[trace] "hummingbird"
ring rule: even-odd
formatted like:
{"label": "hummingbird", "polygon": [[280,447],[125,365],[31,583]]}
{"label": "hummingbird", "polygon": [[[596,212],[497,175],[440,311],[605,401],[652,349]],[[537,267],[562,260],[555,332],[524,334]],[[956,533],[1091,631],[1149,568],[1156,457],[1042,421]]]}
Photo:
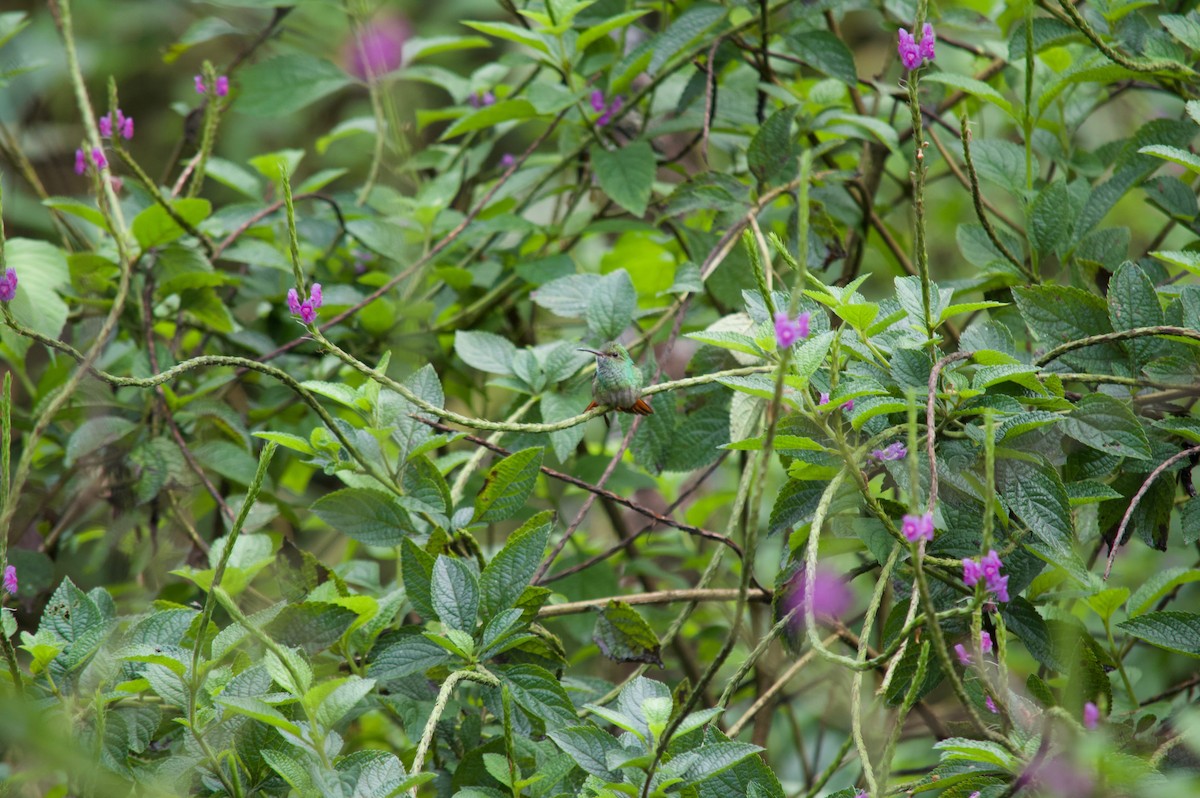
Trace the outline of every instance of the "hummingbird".
{"label": "hummingbird", "polygon": [[596,370],[593,380],[593,400],[584,412],[600,405],[607,405],[619,411],[641,415],[649,415],[653,413],[651,406],[641,396],[644,376],[623,345],[613,342],[600,351],[584,348],[578,349],[596,355]]}

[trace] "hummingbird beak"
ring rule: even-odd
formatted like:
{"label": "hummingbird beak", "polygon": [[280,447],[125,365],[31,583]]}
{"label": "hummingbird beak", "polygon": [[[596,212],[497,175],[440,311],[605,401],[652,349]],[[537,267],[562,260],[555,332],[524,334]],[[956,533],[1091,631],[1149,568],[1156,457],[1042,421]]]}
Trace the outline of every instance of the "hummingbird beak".
{"label": "hummingbird beak", "polygon": [[604,356],[605,353],[591,349],[587,348],[577,348],[576,352],[577,351],[581,351],[586,352],[593,354],[597,356]]}

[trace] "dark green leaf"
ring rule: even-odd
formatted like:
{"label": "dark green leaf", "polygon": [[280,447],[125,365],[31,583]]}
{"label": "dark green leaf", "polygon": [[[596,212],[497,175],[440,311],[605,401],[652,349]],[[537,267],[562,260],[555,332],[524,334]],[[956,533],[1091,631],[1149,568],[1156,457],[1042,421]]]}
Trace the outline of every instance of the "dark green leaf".
{"label": "dark green leaf", "polygon": [[604,655],[618,662],[638,662],[662,665],[660,653],[661,649],[658,637],[643,618],[629,604],[611,599],[604,607],[599,609],[593,638]]}
{"label": "dark green leaf", "polygon": [[1076,410],[1062,420],[1059,427],[1069,436],[1093,448],[1110,454],[1146,460],[1151,458],[1152,453],[1149,441],[1140,423],[1127,403],[1106,394],[1093,393],[1085,396],[1080,401]]}
{"label": "dark green leaf", "polygon": [[997,479],[1000,496],[1010,511],[1016,514],[1030,529],[1037,538],[1054,552],[1070,552],[1074,537],[1069,500],[1064,486],[1056,470],[1041,462],[1034,463],[1004,459],[997,462]]}
{"label": "dark green leaf", "polygon": [[495,555],[481,573],[480,580],[484,618],[490,618],[500,611],[512,607],[528,585],[540,562],[554,524],[554,512],[546,511],[532,517],[510,536],[504,547]]}
{"label": "dark green leaf", "polygon": [[479,370],[495,374],[512,375],[512,362],[516,354],[516,348],[509,340],[489,332],[458,330],[455,334],[455,351],[464,362]]}
{"label": "dark green leaf", "polygon": [[396,546],[408,534],[415,531],[407,512],[395,503],[389,495],[377,490],[362,488],[346,488],[327,495],[316,501],[311,507],[312,512],[328,524],[361,543],[378,546]]}
{"label": "dark green leaf", "polygon": [[524,506],[535,485],[544,452],[543,447],[531,447],[515,453],[496,463],[488,473],[483,487],[476,500],[473,522],[491,523],[511,518]]}
{"label": "dark green leaf", "polygon": [[1175,611],[1152,612],[1123,622],[1117,625],[1134,637],[1161,648],[1195,657],[1200,657],[1200,615]]}
{"label": "dark green leaf", "polygon": [[474,632],[479,610],[479,589],[477,576],[462,560],[442,555],[436,559],[433,571],[431,589],[431,601],[438,618],[448,627],[470,633]]}
{"label": "dark green leaf", "polygon": [[787,39],[800,59],[815,69],[831,77],[837,78],[851,86],[857,86],[857,73],[853,54],[843,41],[832,33],[822,30],[808,30]]}
{"label": "dark green leaf", "polygon": [[[131,225],[132,231],[140,247],[144,250],[164,245],[184,235],[185,231],[161,205],[154,204],[141,211],[134,219]],[[193,226],[209,216],[212,207],[208,200],[195,198],[185,198],[171,201],[172,207],[178,216]]]}

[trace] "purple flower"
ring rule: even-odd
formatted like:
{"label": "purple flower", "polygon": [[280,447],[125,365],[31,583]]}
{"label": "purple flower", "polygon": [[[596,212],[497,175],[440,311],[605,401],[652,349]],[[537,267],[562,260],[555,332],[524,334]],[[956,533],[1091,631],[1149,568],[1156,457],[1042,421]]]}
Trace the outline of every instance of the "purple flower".
{"label": "purple flower", "polygon": [[990,581],[998,576],[999,572],[1003,565],[997,552],[994,549],[989,551],[989,554],[981,559],[980,564],[983,576]]}
{"label": "purple flower", "polygon": [[598,113],[605,111],[605,101],[603,92],[599,90],[592,91],[590,98],[590,102],[593,110]]}
{"label": "purple flower", "polygon": [[898,41],[897,50],[901,61],[905,69],[910,71],[915,69],[920,66],[922,62],[922,58],[919,47],[912,34],[903,28],[898,31]]}
{"label": "purple flower", "polygon": [[98,170],[102,170],[108,167],[108,162],[101,148],[93,148],[91,152],[91,157],[92,161]]}
{"label": "purple flower", "polygon": [[[214,92],[216,96],[223,97],[227,95],[229,90],[229,81],[227,76],[216,76],[215,82]],[[203,76],[198,74],[194,78],[194,84],[196,92],[200,94],[208,94],[208,89]]]}
{"label": "purple flower", "polygon": [[3,587],[8,593],[15,596],[18,590],[18,582],[16,569],[14,565],[9,565],[4,569],[3,580]]}
{"label": "purple flower", "polygon": [[919,54],[923,60],[931,61],[935,60],[935,46],[936,40],[934,31],[932,25],[926,21],[923,27],[923,32],[922,37],[918,45]]}
{"label": "purple flower", "polygon": [[991,696],[986,696],[985,704],[988,710],[994,714],[999,714],[998,710]]}
{"label": "purple flower", "polygon": [[963,572],[963,581],[966,586],[971,587],[975,586],[980,579],[983,578],[983,573],[982,568],[978,562],[973,559],[967,558],[962,558]]}
{"label": "purple flower", "polygon": [[504,153],[500,160],[500,165],[506,169],[511,168],[516,162],[515,157],[510,153]]}
{"label": "purple flower", "polygon": [[897,442],[893,442],[886,447],[872,451],[871,457],[880,462],[899,460],[904,459],[907,455],[907,448],[903,443]]}
{"label": "purple flower", "polygon": [[134,122],[132,117],[125,117],[119,108],[117,111],[117,125],[121,136],[127,140],[131,140],[134,134]]}
{"label": "purple flower", "polygon": [[980,798],[982,792],[977,790],[972,793],[971,794],[968,798]]}
{"label": "purple flower", "polygon": [[309,297],[302,301],[296,289],[289,289],[287,296],[288,307],[292,314],[300,317],[305,324],[312,324],[317,318],[317,310],[323,303],[322,286],[318,283],[314,283],[311,290]]}
{"label": "purple flower", "polygon": [[821,392],[819,398],[819,404],[822,405],[828,404],[830,400],[830,394],[827,392]]}
{"label": "purple flower", "polygon": [[106,115],[98,119],[98,127],[101,137],[111,138],[112,133],[112,121],[110,116]]}
{"label": "purple flower", "polygon": [[411,33],[408,22],[400,16],[390,16],[373,21],[363,29],[359,35],[348,40],[342,49],[342,60],[348,70],[362,81],[394,71],[401,65],[403,58],[403,48]]}
{"label": "purple flower", "polygon": [[469,96],[467,100],[468,104],[473,108],[477,109],[495,104],[496,98],[493,92],[489,90],[487,91],[478,91]]}
{"label": "purple flower", "polygon": [[934,526],[932,512],[928,512],[921,516],[906,514],[902,521],[902,532],[904,536],[911,544],[923,539],[932,542],[934,537]]}
{"label": "purple flower", "polygon": [[[0,277],[0,301],[9,302],[15,297],[18,281],[17,274],[14,268],[8,267],[3,277]],[[9,592],[16,592],[14,590]]]}
{"label": "purple flower", "polygon": [[1008,589],[1009,576],[1002,576],[993,580],[989,580],[987,584],[988,589],[993,593],[998,601],[1006,603],[1010,600]]}
{"label": "purple flower", "polygon": [[77,175],[83,175],[86,170],[86,163],[84,151],[81,149],[77,149],[75,153],[75,164],[74,168]]}
{"label": "purple flower", "polygon": [[991,637],[986,631],[981,633],[981,651],[986,654],[992,651],[994,643]]}
{"label": "purple flower", "polygon": [[954,646],[955,653],[959,661],[964,667],[971,665],[972,661],[970,654],[967,651],[963,644],[959,643]]}
{"label": "purple flower", "polygon": [[777,345],[780,350],[790,347],[797,340],[808,337],[810,314],[806,312],[799,315],[795,320],[791,320],[784,311],[780,311],[775,314],[775,329]]}
{"label": "purple flower", "polygon": [[[1084,705],[1083,712],[1083,724],[1087,729],[1092,730],[1096,729],[1099,723],[1100,715],[1100,711],[1098,707],[1095,703],[1089,701]],[[15,588],[9,591],[15,593]]]}
{"label": "purple flower", "polygon": [[[849,610],[853,602],[853,595],[848,585],[837,575],[829,571],[818,569],[815,576],[813,590],[813,611],[815,617],[836,620]],[[805,572],[802,568],[791,578],[786,586],[782,605],[786,614],[795,611],[792,624],[802,626],[804,622],[805,578]]]}
{"label": "purple flower", "polygon": [[623,105],[623,97],[617,96],[606,104],[604,98],[603,93],[597,90],[592,93],[590,100],[592,108],[601,114],[596,120],[597,127],[603,127],[609,124],[615,115]]}
{"label": "purple flower", "polygon": [[1009,602],[1008,584],[1009,576],[1001,576],[999,572],[1003,565],[998,554],[995,550],[990,550],[988,554],[978,562],[966,558],[962,559],[963,567],[963,582],[969,587],[977,584],[981,579],[985,581],[987,590],[995,595],[997,600],[1003,602]]}

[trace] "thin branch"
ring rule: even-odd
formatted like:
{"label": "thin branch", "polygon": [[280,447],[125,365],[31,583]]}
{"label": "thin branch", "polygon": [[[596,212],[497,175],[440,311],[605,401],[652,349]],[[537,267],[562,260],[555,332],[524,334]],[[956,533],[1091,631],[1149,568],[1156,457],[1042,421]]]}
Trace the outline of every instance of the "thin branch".
{"label": "thin branch", "polygon": [[1200,452],[1200,444],[1181,451],[1164,461],[1151,472],[1132,499],[1120,523],[1117,531],[1110,545],[1110,549],[1104,574],[1104,580],[1108,579],[1119,547],[1124,537],[1126,529],[1137,506],[1157,478],[1177,462]]}
{"label": "thin branch", "polygon": [[[649,605],[707,601],[730,601],[739,599],[740,591],[736,588],[689,588],[667,590],[631,595],[620,595],[542,607],[538,612],[538,618],[548,618],[581,613],[604,607],[611,601],[617,601],[632,605]],[[771,603],[772,593],[764,588],[748,590],[746,597],[747,601],[762,603]]]}
{"label": "thin branch", "polygon": [[1066,343],[1052,349],[1034,362],[1037,366],[1042,367],[1065,354],[1078,349],[1100,344],[1157,335],[1173,335],[1200,341],[1200,331],[1189,328],[1165,325],[1135,328],[1091,336]]}

